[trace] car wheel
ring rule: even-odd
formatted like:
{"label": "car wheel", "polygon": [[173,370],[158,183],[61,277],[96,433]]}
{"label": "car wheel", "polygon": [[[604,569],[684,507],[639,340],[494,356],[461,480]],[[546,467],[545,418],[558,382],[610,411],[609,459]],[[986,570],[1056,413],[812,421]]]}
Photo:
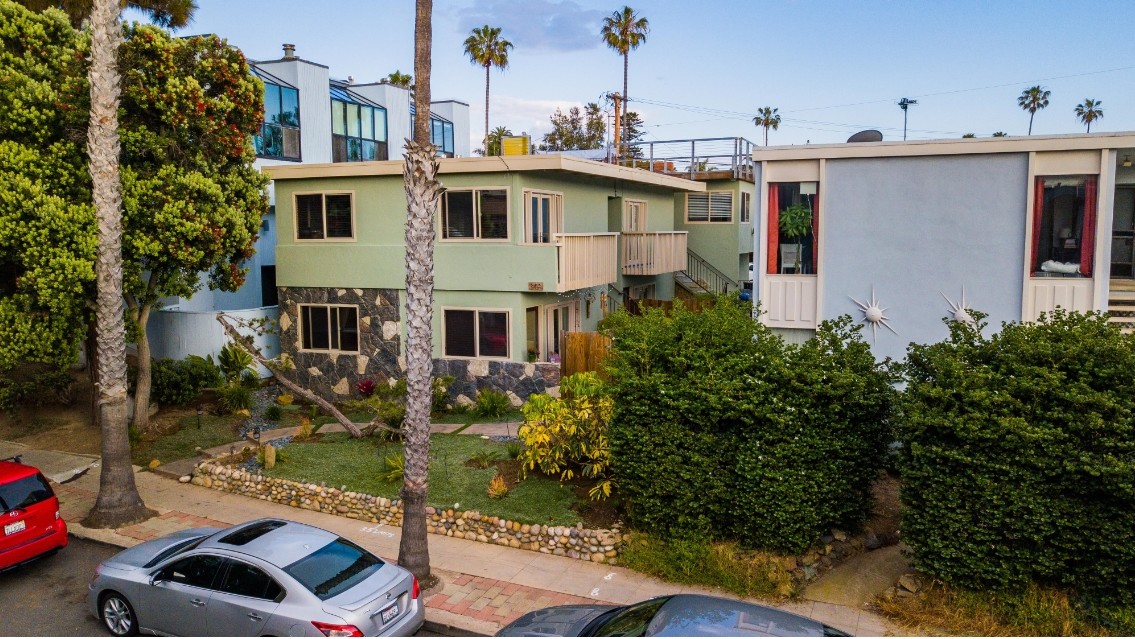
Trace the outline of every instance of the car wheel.
{"label": "car wheel", "polygon": [[138,627],[134,611],[128,601],[121,595],[115,592],[111,592],[103,596],[100,608],[100,617],[110,633],[116,636],[129,636],[138,634]]}

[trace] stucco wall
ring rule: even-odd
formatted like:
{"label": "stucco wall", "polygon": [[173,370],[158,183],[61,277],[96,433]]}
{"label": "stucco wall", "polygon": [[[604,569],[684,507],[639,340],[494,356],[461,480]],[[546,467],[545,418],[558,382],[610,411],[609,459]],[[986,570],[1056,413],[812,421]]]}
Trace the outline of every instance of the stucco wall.
{"label": "stucco wall", "polygon": [[823,279],[821,291],[822,318],[829,319],[847,313],[861,321],[863,315],[850,297],[867,302],[873,291],[897,335],[880,326],[873,347],[876,356],[902,358],[909,342],[930,343],[946,338],[948,330],[941,321],[950,308],[943,295],[958,303],[964,289],[967,306],[989,314],[989,326],[996,329],[1002,321],[1019,321],[1021,312],[1027,187],[1027,154],[1000,155],[829,160],[825,182],[821,185],[823,250],[820,267]]}

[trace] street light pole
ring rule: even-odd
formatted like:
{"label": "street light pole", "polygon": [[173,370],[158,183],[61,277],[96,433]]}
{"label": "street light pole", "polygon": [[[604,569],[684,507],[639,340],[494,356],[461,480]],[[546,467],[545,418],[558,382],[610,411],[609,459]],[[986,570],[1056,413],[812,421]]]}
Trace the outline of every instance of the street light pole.
{"label": "street light pole", "polygon": [[897,103],[903,111],[904,118],[903,140],[906,141],[907,137],[907,112],[909,107],[918,104],[919,101],[903,97]]}

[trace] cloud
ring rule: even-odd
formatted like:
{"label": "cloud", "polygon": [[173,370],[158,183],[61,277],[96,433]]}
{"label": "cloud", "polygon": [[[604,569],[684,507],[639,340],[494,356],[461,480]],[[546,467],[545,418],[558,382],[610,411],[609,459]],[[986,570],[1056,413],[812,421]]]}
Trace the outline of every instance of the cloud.
{"label": "cloud", "polygon": [[572,0],[491,0],[459,11],[457,21],[460,32],[466,34],[472,29],[486,24],[502,28],[502,36],[519,48],[538,51],[576,51],[594,48],[603,45],[599,35],[605,11],[586,9]]}

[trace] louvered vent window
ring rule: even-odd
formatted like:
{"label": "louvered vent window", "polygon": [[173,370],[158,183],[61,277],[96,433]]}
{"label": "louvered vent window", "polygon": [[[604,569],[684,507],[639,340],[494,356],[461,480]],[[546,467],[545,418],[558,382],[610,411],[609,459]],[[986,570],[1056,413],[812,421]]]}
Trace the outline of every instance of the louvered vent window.
{"label": "louvered vent window", "polygon": [[733,192],[710,192],[708,193],[693,193],[687,194],[687,222],[705,222],[728,223],[732,221],[733,209]]}

